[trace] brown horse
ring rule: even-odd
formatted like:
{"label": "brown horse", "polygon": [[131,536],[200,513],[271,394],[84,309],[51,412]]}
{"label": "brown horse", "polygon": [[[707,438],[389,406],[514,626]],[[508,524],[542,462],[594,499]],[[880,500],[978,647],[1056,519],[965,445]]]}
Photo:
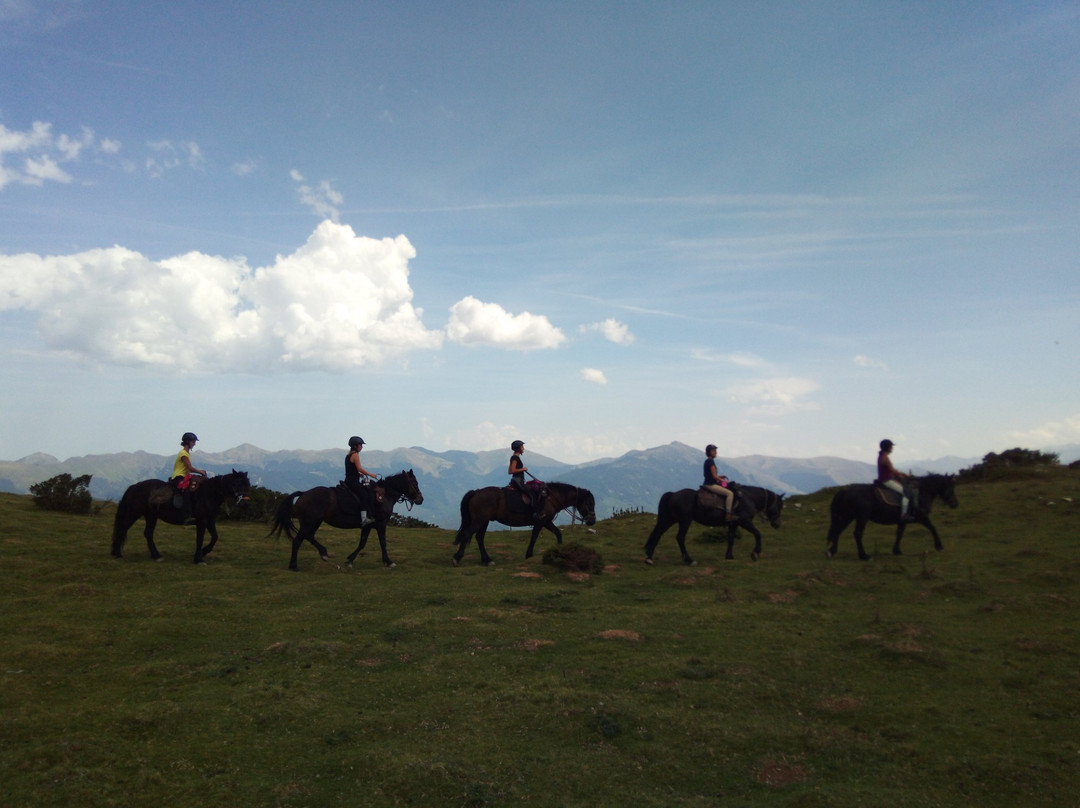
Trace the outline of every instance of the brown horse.
{"label": "brown horse", "polygon": [[[289,494],[279,505],[269,536],[286,535],[293,541],[289,570],[298,571],[297,557],[300,546],[305,539],[314,546],[324,561],[332,557],[327,548],[315,539],[315,533],[324,522],[334,527],[345,529],[362,529],[358,546],[348,558],[348,563],[352,564],[358,554],[366,545],[370,531],[374,528],[379,536],[383,564],[391,569],[395,565],[388,555],[386,547],[386,527],[397,502],[406,502],[408,508],[424,503],[414,472],[410,470],[382,478],[371,487],[371,502],[357,504],[341,497],[354,498],[353,494],[339,487],[333,488],[322,486]],[[359,510],[361,505],[376,522],[364,527]],[[300,523],[299,530],[292,522],[294,514]]]}
{"label": "brown horse", "polygon": [[531,504],[524,502],[520,491],[506,487],[487,487],[470,491],[465,494],[460,505],[462,521],[454,542],[459,548],[452,558],[455,566],[460,563],[471,538],[475,535],[483,565],[491,566],[495,563],[486,550],[484,539],[490,520],[512,527],[533,526],[525,558],[532,557],[536,540],[542,527],[554,533],[558,544],[562,544],[562,533],[554,523],[555,517],[565,509],[574,509],[587,526],[596,522],[594,495],[586,489],[559,482],[546,483],[547,493],[542,505],[542,519],[536,519]]}
{"label": "brown horse", "polygon": [[[162,556],[153,540],[157,520],[176,525],[184,525],[187,515],[182,508],[175,507],[172,491],[167,491],[163,502],[151,502],[151,494],[170,487],[164,480],[151,479],[138,482],[128,488],[119,502],[114,520],[111,555],[120,559],[128,531],[139,518],[145,518],[144,532],[151,558],[161,560]],[[204,556],[212,550],[218,539],[216,528],[216,512],[227,498],[238,504],[247,501],[250,485],[247,473],[233,469],[231,473],[209,478],[201,482],[191,495],[191,516],[196,522],[196,549],[194,559],[195,564],[204,563]],[[209,532],[210,542],[204,547],[204,534]]]}
{"label": "brown horse", "polygon": [[[839,536],[851,522],[855,522],[854,535],[860,560],[870,560],[870,555],[864,550],[863,532],[868,522],[897,526],[893,551],[894,555],[901,555],[901,542],[907,523],[901,520],[899,495],[871,484],[852,484],[838,491],[831,502],[830,527],[827,538],[827,557],[832,558],[836,553]],[[911,478],[911,485],[918,490],[918,504],[912,520],[928,529],[933,537],[935,549],[939,551],[943,549],[939,535],[929,517],[933,501],[939,497],[951,510],[959,506],[955,491],[956,478],[951,475],[930,474]]]}
{"label": "brown horse", "polygon": [[646,563],[653,564],[653,554],[663,534],[673,525],[678,524],[676,537],[684,564],[691,565],[695,563],[687,551],[685,541],[688,530],[693,522],[710,527],[728,527],[728,537],[726,559],[734,559],[733,546],[739,526],[749,530],[755,538],[755,545],[750,557],[755,561],[760,558],[762,551],[761,535],[754,524],[754,519],[759,513],[763,513],[773,528],[780,528],[784,495],[757,486],[738,486],[738,496],[733,513],[734,519],[729,521],[725,512],[712,508],[706,508],[699,502],[697,489],[684,489],[663,494],[657,507],[657,521],[645,545]]}

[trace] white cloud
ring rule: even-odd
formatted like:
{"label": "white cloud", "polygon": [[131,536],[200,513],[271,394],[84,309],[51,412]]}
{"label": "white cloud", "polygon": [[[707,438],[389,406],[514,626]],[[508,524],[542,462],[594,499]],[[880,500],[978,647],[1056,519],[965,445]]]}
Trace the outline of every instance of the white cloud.
{"label": "white cloud", "polygon": [[593,331],[601,333],[605,339],[617,344],[624,345],[629,345],[633,343],[635,339],[628,326],[612,318],[609,318],[604,321],[581,326],[580,331],[585,332]]}
{"label": "white cloud", "polygon": [[593,368],[584,368],[578,373],[583,380],[593,383],[603,385],[607,384],[607,379],[603,371]]}
{"label": "white cloud", "polygon": [[888,370],[887,364],[882,361],[870,358],[864,355],[858,355],[853,358],[853,362],[860,367],[873,369]]}
{"label": "white cloud", "polygon": [[819,385],[812,380],[793,377],[748,381],[734,385],[729,389],[730,400],[736,403],[746,405],[746,413],[761,416],[774,416],[818,408],[814,402],[805,400],[807,396],[819,389]]}
{"label": "white cloud", "polygon": [[469,345],[481,345],[522,350],[555,348],[567,339],[562,331],[551,324],[546,317],[525,312],[514,316],[495,303],[483,303],[470,295],[451,306],[451,317],[446,329],[447,337],[453,341]]}
{"label": "white cloud", "polygon": [[312,186],[307,183],[304,176],[295,169],[291,169],[290,176],[297,185],[297,192],[302,204],[310,208],[317,216],[330,219],[335,223],[339,221],[340,212],[339,207],[344,201],[343,196],[331,186],[330,182],[326,180],[321,181],[317,186]]}
{"label": "white cloud", "polygon": [[350,227],[323,221],[300,249],[269,266],[251,269],[242,258],[230,259],[193,252],[157,262],[121,246],[64,256],[0,255],[0,311],[19,309],[37,313],[37,329],[48,348],[111,364],[166,367],[187,371],[272,373],[319,370],[339,372],[379,363],[414,350],[438,348],[443,340],[442,332],[426,330],[421,321],[422,311],[413,308],[407,268],[416,251],[404,236],[379,240],[356,236]]}
{"label": "white cloud", "polygon": [[1035,448],[1053,447],[1057,445],[1080,442],[1080,414],[1058,421],[1052,421],[1026,431],[1018,431],[1010,433],[1009,441],[1015,441],[1020,447]]}
{"label": "white cloud", "polygon": [[734,365],[738,367],[759,369],[772,367],[770,362],[752,354],[736,353],[719,353],[706,349],[695,349],[690,353],[693,359],[700,361],[728,364]]}
{"label": "white cloud", "polygon": [[[28,131],[9,130],[0,123],[0,190],[10,184],[41,186],[48,181],[67,183],[72,182],[72,176],[61,167],[59,163],[76,161],[83,149],[92,145],[94,141],[93,132],[84,127],[79,137],[72,137],[65,134],[54,136],[51,124],[36,120]],[[16,166],[7,164],[8,155],[16,158]]]}
{"label": "white cloud", "polygon": [[198,144],[192,141],[182,141],[175,143],[168,139],[147,142],[147,146],[151,153],[144,161],[144,166],[152,177],[162,177],[164,173],[181,167],[185,165],[195,170],[201,169],[205,161],[201,149]]}
{"label": "white cloud", "polygon": [[254,159],[247,159],[249,160],[234,163],[231,169],[232,173],[238,176],[243,177],[250,175],[258,168],[258,161]]}

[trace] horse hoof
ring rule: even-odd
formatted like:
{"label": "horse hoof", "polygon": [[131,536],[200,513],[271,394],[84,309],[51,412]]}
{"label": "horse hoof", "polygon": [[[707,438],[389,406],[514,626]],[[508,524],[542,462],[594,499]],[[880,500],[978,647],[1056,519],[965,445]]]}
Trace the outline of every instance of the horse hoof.
{"label": "horse hoof", "polygon": [[760,559],[760,554],[756,552],[752,552],[750,556],[752,560],[756,562]]}
{"label": "horse hoof", "polygon": [[644,563],[647,565],[652,566],[654,565],[654,560],[650,557],[648,557],[644,559]]}
{"label": "horse hoof", "polygon": [[392,569],[396,567],[396,563],[395,562],[391,562],[387,564],[384,566],[388,569]]}
{"label": "horse hoof", "polygon": [[454,567],[458,567],[460,563],[460,559],[456,557],[452,557],[452,563]]}
{"label": "horse hoof", "polygon": [[492,567],[496,566],[495,562],[493,560],[489,560],[485,562],[483,562],[483,565],[488,567]]}

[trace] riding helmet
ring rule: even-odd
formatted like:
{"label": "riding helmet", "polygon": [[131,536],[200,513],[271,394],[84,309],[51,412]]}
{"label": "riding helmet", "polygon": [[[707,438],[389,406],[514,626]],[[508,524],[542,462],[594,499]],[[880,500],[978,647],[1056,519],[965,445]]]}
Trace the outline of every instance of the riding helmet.
{"label": "riding helmet", "polygon": [[881,441],[879,445],[881,450],[885,450],[893,448],[895,444],[889,439],[886,439]]}
{"label": "riding helmet", "polygon": [[364,445],[365,441],[361,438],[357,436],[353,436],[348,439],[348,444],[350,448],[356,448],[357,446]]}
{"label": "riding helmet", "polygon": [[524,442],[520,440],[516,440],[512,442],[511,447],[512,451],[516,452],[524,448]]}
{"label": "riding helmet", "polygon": [[198,440],[197,436],[191,432],[187,432],[183,434],[181,442],[184,444],[191,442],[197,442]]}
{"label": "riding helmet", "polygon": [[705,447],[705,451],[707,455],[710,451],[715,450],[718,448],[715,444],[710,444]]}

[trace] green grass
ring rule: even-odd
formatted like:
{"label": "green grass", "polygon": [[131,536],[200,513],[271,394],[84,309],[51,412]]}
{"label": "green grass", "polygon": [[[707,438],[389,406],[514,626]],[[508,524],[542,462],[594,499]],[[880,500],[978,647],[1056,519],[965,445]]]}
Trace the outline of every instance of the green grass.
{"label": "green grass", "polygon": [[299,574],[287,571],[288,543],[264,538],[266,526],[228,522],[210,564],[192,565],[193,528],[159,527],[160,564],[150,560],[137,524],[121,561],[109,557],[111,505],[98,517],[41,512],[28,497],[0,495],[0,678],[0,773],[6,806],[758,806],[1074,806],[1080,789],[1080,554],[1076,472],[1062,471],[1022,485],[1000,482],[960,486],[960,509],[934,513],[946,550],[935,554],[925,530],[909,528],[903,558],[891,556],[892,529],[868,527],[869,562],[857,562],[850,530],[841,538],[838,558],[825,560],[827,493],[797,499],[779,532],[763,526],[765,556],[754,564],[746,536],[728,563],[711,530],[694,527],[688,540],[698,566],[681,567],[673,530],[660,542],[653,568],[641,562],[652,516],[637,514],[566,532],[603,555],[604,573],[578,579],[540,561],[551,537],[541,537],[536,558],[523,562],[526,533],[491,532],[488,545],[499,566],[484,569],[472,544],[461,568],[450,565],[452,532],[435,529],[393,529],[388,540],[396,569],[382,569],[376,544],[346,567],[357,533],[325,529],[319,533],[336,558],[324,563],[305,546]]}

